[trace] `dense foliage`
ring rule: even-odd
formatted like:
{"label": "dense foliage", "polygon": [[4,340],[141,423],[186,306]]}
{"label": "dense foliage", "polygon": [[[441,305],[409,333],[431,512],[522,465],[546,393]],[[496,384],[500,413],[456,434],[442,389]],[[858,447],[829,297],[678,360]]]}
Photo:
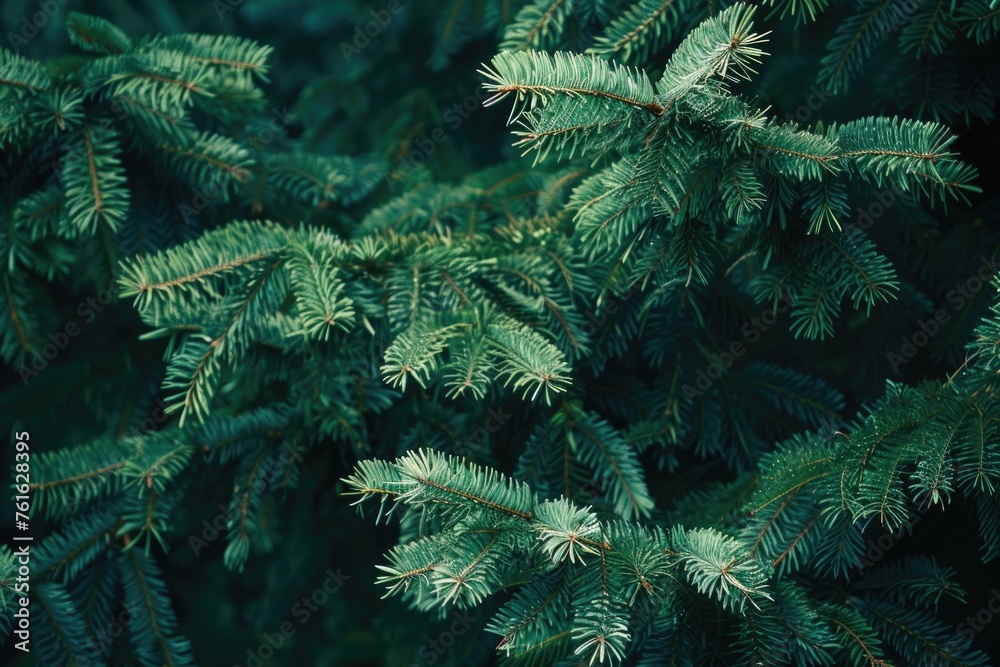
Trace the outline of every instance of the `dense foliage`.
{"label": "dense foliage", "polygon": [[[997,663],[1000,528],[1000,299],[996,92],[1000,79],[1000,4],[995,0],[771,0],[761,3],[622,0],[279,1],[15,3],[3,7],[8,47],[0,48],[0,358],[10,374],[0,392],[11,482],[30,469],[31,576],[19,587],[17,541],[0,546],[0,629],[16,665],[267,665],[816,665],[977,666]],[[31,653],[20,652],[16,610],[27,587]]]}

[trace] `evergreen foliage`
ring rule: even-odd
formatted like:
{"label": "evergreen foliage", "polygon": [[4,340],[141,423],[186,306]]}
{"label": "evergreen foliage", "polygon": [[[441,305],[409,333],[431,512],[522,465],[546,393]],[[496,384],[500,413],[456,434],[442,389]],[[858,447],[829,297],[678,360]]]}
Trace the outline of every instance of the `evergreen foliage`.
{"label": "evergreen foliage", "polygon": [[[1000,653],[990,625],[961,624],[986,604],[1000,550],[1000,290],[994,116],[1000,10],[996,2],[775,0],[758,4],[677,0],[461,0],[383,4],[244,1],[141,17],[120,9],[60,15],[46,35],[0,49],[0,248],[3,252],[0,357],[12,374],[0,397],[8,439],[30,432],[32,653],[14,665],[353,664],[357,665],[990,665]],[[19,555],[0,545],[0,633],[15,647]]]}
{"label": "evergreen foliage", "polygon": [[[321,204],[353,200],[379,177],[376,163],[366,168],[345,157],[302,155],[291,146],[263,148],[260,127],[268,128],[261,83],[267,81],[269,49],[248,40],[225,36],[179,35],[149,38],[133,43],[120,29],[100,18],[72,12],[66,24],[73,44],[97,55],[53,73],[38,62],[2,49],[4,120],[0,136],[4,151],[4,254],[8,259],[0,348],[4,360],[18,365],[40,354],[48,328],[59,319],[51,308],[37,307],[53,289],[99,289],[107,285],[122,259],[161,249],[198,235],[209,224],[204,209],[224,208],[223,218],[251,211],[257,215],[274,211],[300,219]],[[274,109],[273,119],[280,129],[292,120]]]}

